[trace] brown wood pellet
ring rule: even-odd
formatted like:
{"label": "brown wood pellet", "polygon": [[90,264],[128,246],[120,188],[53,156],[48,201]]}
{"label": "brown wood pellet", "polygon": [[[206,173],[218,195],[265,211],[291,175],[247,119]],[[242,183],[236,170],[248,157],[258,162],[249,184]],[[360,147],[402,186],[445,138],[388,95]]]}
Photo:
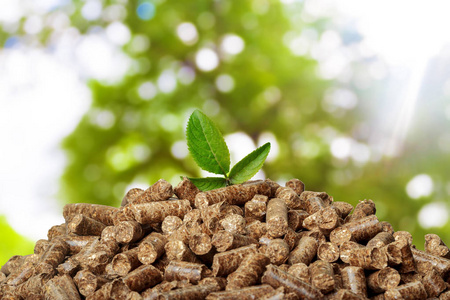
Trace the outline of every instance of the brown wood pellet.
{"label": "brown wood pellet", "polygon": [[159,299],[422,299],[450,299],[450,250],[438,235],[432,234],[425,235],[425,252],[415,248],[411,234],[405,231],[395,231],[389,222],[378,220],[374,200],[361,200],[355,207],[343,201],[334,201],[333,197],[324,192],[306,191],[303,182],[297,179],[290,180],[283,186],[269,179],[249,182],[206,192],[200,191],[185,177],[174,189],[167,181],[160,180],[146,190],[132,189],[126,193],[119,208],[86,203],[68,204],[62,209],[66,223],[50,227],[46,238],[36,242],[34,253],[26,256],[13,256],[0,270],[0,299],[122,299],[126,300]]}

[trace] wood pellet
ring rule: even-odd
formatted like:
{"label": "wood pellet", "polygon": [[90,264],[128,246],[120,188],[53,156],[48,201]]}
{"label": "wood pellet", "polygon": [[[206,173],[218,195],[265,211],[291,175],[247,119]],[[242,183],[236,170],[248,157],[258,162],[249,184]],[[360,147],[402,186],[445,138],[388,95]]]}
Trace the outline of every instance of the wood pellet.
{"label": "wood pellet", "polygon": [[12,256],[0,270],[0,299],[119,299],[128,300],[161,299],[372,299],[450,299],[450,250],[440,237],[431,233],[425,236],[424,251],[417,249],[410,232],[395,230],[389,222],[377,220],[375,202],[369,199],[361,200],[355,207],[343,201],[335,201],[328,193],[305,190],[305,184],[297,179],[288,180],[284,186],[269,179],[253,181],[205,192],[198,190],[186,177],[175,187],[161,179],[145,190],[134,188],[128,191],[123,198],[119,208],[87,203],[67,204],[62,211],[66,223],[50,227],[46,239],[37,240],[33,254]]}

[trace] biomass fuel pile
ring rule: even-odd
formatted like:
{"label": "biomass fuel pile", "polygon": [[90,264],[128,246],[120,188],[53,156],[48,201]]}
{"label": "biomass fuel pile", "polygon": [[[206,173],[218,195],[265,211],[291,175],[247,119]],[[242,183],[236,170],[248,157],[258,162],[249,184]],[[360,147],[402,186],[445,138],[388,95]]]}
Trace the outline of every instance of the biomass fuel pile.
{"label": "biomass fuel pile", "polygon": [[372,200],[361,200],[355,208],[348,203],[336,201],[325,192],[306,191],[301,180],[291,179],[283,187],[269,179],[249,182],[204,192],[200,192],[186,177],[175,189],[166,181],[160,180],[146,190],[132,189],[126,194],[119,208],[86,203],[68,204],[62,209],[66,223],[49,228],[48,239],[39,240],[35,246],[34,253],[26,256],[13,256],[0,270],[0,299],[263,299],[450,299],[450,251],[438,236],[433,234],[426,235],[425,251],[418,250],[412,243],[412,235],[405,231],[394,231],[390,223],[377,220],[375,205]]}

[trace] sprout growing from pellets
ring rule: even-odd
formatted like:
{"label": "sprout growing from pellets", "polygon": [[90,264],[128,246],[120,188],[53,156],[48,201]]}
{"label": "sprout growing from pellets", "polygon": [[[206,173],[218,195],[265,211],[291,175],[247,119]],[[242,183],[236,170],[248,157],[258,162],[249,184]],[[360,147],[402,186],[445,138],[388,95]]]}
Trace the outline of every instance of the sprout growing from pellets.
{"label": "sprout growing from pellets", "polygon": [[270,148],[270,143],[267,143],[250,153],[230,169],[230,155],[229,150],[221,133],[217,127],[205,114],[196,109],[191,115],[188,122],[186,134],[188,148],[190,153],[195,161],[202,169],[215,174],[223,175],[223,177],[187,178],[199,189],[203,191],[224,187],[229,185],[242,183],[250,179],[259,171],[268,155]]}

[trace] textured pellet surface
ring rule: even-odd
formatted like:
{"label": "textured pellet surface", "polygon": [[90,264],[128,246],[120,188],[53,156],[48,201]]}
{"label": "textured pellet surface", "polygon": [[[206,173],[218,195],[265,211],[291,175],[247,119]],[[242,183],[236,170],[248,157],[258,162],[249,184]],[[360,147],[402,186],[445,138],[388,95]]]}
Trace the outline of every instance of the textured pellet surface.
{"label": "textured pellet surface", "polygon": [[46,238],[35,243],[34,254],[12,257],[0,270],[0,299],[85,299],[89,300],[110,299],[132,300],[155,299],[348,299],[450,299],[450,250],[439,236],[430,233],[425,236],[425,251],[417,249],[409,232],[395,231],[390,223],[378,220],[374,200],[360,200],[355,208],[349,203],[335,200],[326,193],[305,190],[305,184],[297,179],[290,180],[283,186],[269,179],[252,181],[201,193],[186,177],[174,188],[166,180],[160,180],[145,190],[134,188],[127,192],[119,208],[86,203],[68,204],[62,209],[66,223],[50,227]]}

